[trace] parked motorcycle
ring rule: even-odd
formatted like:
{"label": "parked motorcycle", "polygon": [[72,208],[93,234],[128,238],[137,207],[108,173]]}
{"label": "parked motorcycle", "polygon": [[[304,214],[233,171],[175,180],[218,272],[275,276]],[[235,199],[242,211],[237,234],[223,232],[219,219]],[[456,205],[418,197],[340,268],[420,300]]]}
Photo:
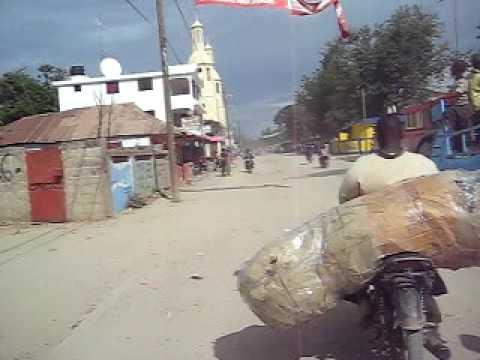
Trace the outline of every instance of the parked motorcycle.
{"label": "parked motorcycle", "polygon": [[254,160],[251,158],[246,158],[245,161],[245,168],[249,174],[253,172],[254,164]]}
{"label": "parked motorcycle", "polygon": [[383,347],[387,344],[387,349],[382,350],[384,356],[387,350],[389,359],[406,360],[424,360],[424,347],[428,350],[438,359],[450,359],[450,351],[438,333],[437,326],[441,321],[441,314],[433,296],[447,293],[445,284],[433,267],[432,260],[416,253],[403,253],[387,257],[382,263],[377,274],[365,289],[355,295],[354,302],[367,304],[369,309],[365,324],[376,329],[376,341]]}

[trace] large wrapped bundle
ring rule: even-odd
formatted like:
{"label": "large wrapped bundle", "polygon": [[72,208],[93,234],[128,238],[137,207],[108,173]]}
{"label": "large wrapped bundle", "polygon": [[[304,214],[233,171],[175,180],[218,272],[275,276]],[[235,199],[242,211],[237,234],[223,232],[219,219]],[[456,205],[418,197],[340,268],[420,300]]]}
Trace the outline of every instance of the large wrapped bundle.
{"label": "large wrapped bundle", "polygon": [[480,172],[447,172],[441,174],[405,182],[387,188],[383,191],[364,196],[337,207],[315,218],[301,227],[287,234],[286,238],[265,247],[245,264],[238,277],[240,293],[255,314],[264,322],[275,327],[288,327],[308,321],[334,307],[345,295],[352,294],[359,290],[374,276],[378,263],[383,257],[402,252],[418,252],[430,257],[437,267],[453,269],[480,265]]}

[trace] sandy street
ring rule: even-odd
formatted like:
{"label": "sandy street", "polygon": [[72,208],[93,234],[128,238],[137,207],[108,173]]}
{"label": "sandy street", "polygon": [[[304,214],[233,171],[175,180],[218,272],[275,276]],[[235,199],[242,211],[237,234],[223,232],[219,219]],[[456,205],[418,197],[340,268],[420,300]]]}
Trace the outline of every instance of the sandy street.
{"label": "sandy street", "polygon": [[[231,178],[223,178],[211,175],[182,192],[183,201],[176,205],[161,198],[144,208],[127,212],[114,219],[95,223],[75,223],[60,225],[0,226],[0,360],[213,360],[296,360],[299,353],[306,358],[316,356],[322,360],[330,354],[338,360],[370,359],[366,336],[358,326],[358,316],[352,305],[341,306],[299,333],[273,331],[261,324],[242,301],[237,291],[234,273],[243,261],[251,256],[264,244],[320,212],[336,204],[338,188],[343,174],[350,163],[336,159],[329,170],[321,170],[316,163],[308,166],[300,156],[267,155],[258,157],[254,174],[246,174],[240,161]],[[445,321],[443,333],[453,347],[455,359],[480,360],[480,289],[479,285],[480,272],[479,268],[443,273],[451,294],[440,299]]]}

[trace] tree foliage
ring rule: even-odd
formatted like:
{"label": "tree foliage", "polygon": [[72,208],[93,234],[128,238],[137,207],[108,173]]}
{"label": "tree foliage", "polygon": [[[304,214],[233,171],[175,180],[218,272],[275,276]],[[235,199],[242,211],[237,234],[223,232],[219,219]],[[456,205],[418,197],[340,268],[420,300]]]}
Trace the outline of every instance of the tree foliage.
{"label": "tree foliage", "polygon": [[65,72],[59,68],[49,65],[43,65],[38,69],[40,74],[37,79],[27,73],[25,68],[5,73],[0,77],[0,124],[4,125],[14,121],[22,117],[42,113],[57,111],[58,107],[56,91],[50,85],[51,81],[62,80],[65,76]]}
{"label": "tree foliage", "polygon": [[350,41],[346,43],[339,39],[328,44],[322,55],[318,68],[311,74],[303,79],[297,94],[296,102],[304,107],[311,117],[300,121],[308,123],[306,127],[315,134],[329,135],[346,123],[362,117],[362,102],[359,89],[365,89],[367,116],[381,115],[389,105],[397,105],[397,108],[427,98],[431,93],[429,87],[438,79],[442,77],[449,58],[449,52],[445,44],[441,43],[442,26],[437,17],[424,11],[419,6],[401,6],[386,21],[378,25],[364,27],[353,33]]}

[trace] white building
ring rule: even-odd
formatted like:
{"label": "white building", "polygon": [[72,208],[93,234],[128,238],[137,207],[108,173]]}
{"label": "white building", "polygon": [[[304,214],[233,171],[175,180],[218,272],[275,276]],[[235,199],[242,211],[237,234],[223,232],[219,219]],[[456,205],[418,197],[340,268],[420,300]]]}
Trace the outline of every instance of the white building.
{"label": "white building", "polygon": [[[133,102],[143,110],[162,120],[166,120],[163,96],[162,72],[152,72],[128,74],[121,74],[121,67],[115,60],[106,58],[102,61],[101,66],[103,76],[93,77],[84,74],[83,66],[72,67],[70,80],[54,82],[53,86],[57,87],[60,111],[99,105],[107,105]],[[201,86],[197,66],[193,64],[169,66],[171,90],[171,101],[175,119],[176,127],[182,127],[182,119],[187,123],[201,122],[202,109],[199,100],[200,95],[199,90]]]}
{"label": "white building", "polygon": [[215,62],[214,51],[211,45],[205,42],[203,25],[198,20],[191,26],[192,38],[192,52],[189,61],[190,64],[195,64],[198,66],[199,76],[201,83],[201,96],[200,101],[204,112],[203,117],[203,121],[207,123],[212,121],[220,124],[223,129],[227,129],[227,112],[226,114],[224,91],[222,80],[215,68]]}

